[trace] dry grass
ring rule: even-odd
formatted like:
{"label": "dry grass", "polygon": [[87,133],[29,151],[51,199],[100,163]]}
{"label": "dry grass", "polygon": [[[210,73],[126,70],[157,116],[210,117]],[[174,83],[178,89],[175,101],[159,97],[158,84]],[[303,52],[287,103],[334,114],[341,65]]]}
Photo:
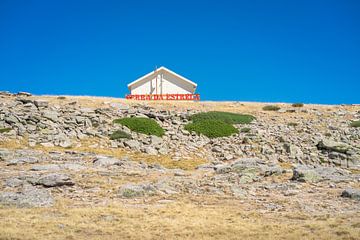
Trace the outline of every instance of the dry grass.
{"label": "dry grass", "polygon": [[313,217],[300,213],[283,214],[281,213],[261,214],[250,211],[244,211],[239,203],[235,201],[226,204],[206,205],[184,202],[179,202],[166,204],[136,205],[114,205],[105,207],[71,208],[67,207],[66,201],[57,201],[62,203],[53,208],[43,209],[14,209],[6,208],[0,209],[0,220],[2,224],[0,232],[0,239],[360,239],[360,215],[344,216],[319,216]]}

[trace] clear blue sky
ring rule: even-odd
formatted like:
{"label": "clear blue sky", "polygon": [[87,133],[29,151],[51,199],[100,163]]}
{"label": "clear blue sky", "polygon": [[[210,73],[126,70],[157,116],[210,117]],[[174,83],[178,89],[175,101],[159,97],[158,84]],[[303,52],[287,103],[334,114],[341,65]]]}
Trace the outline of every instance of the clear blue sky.
{"label": "clear blue sky", "polygon": [[162,65],[198,83],[198,91],[205,100],[269,101],[319,103],[360,103],[360,1],[356,0],[243,0],[209,0],[147,1],[143,0],[115,1],[101,0],[95,1],[37,0],[0,0],[0,90],[16,91],[27,91],[37,94],[63,94],[125,97],[128,83]]}

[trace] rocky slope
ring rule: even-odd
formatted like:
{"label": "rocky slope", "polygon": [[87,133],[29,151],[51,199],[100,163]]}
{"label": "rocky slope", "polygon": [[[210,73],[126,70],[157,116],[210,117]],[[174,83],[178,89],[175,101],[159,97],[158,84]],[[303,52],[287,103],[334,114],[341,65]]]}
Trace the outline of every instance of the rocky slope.
{"label": "rocky slope", "polygon": [[[52,208],[65,199],[69,207],[90,206],[105,206],[116,203],[136,205],[148,203],[164,204],[182,199],[189,201],[195,196],[200,197],[205,202],[215,196],[220,202],[227,201],[241,202],[246,209],[265,213],[272,212],[299,212],[313,215],[326,214],[331,217],[340,214],[351,214],[356,224],[359,220],[360,180],[360,128],[350,127],[351,121],[360,119],[360,106],[341,106],[307,105],[295,108],[288,104],[277,104],[282,108],[274,113],[261,110],[265,104],[232,102],[197,102],[193,103],[179,102],[135,102],[110,98],[35,96],[25,93],[14,94],[0,92],[0,129],[4,129],[0,136],[0,182],[0,205],[8,208],[19,207],[26,208],[39,207]],[[191,114],[211,110],[218,110],[251,114],[257,119],[248,125],[236,125],[238,129],[250,128],[230,137],[212,139],[187,132],[184,128]],[[114,119],[128,116],[139,116],[155,119],[166,131],[163,137],[149,136],[132,132],[125,127],[113,123]],[[131,134],[131,139],[110,140],[108,135],[119,129]],[[359,236],[360,231],[357,227],[354,232],[349,231],[345,237]],[[1,220],[7,220],[5,215]]]}

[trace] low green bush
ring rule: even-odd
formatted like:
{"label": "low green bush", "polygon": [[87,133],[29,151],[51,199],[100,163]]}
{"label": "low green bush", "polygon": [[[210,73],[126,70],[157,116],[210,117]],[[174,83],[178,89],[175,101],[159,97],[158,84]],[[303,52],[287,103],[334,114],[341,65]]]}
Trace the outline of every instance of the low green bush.
{"label": "low green bush", "polygon": [[251,131],[251,128],[243,128],[239,130],[241,131],[239,132],[246,133],[247,133]]}
{"label": "low green bush", "polygon": [[291,122],[287,124],[289,125],[288,126],[296,127],[298,124],[299,123]]}
{"label": "low green bush", "polygon": [[281,108],[280,107],[273,105],[267,105],[263,107],[263,110],[266,111],[277,111]]}
{"label": "low green bush", "polygon": [[141,118],[133,117],[131,118],[126,118],[118,119],[114,120],[114,123],[120,124],[127,127],[131,130],[135,132],[151,135],[159,136],[160,137],[164,135],[164,130],[155,120],[147,118]]}
{"label": "low green bush", "polygon": [[293,102],[292,107],[302,107],[305,105],[302,103],[294,103]]}
{"label": "low green bush", "polygon": [[360,127],[360,120],[358,121],[354,121],[349,125],[352,127],[357,127],[355,128]]}
{"label": "low green bush", "polygon": [[191,132],[194,132],[198,134],[202,134],[210,138],[223,137],[227,136],[231,136],[231,135],[239,132],[239,130],[230,124],[226,123],[222,121],[215,120],[207,120],[197,121],[192,123],[186,124],[185,129]]}
{"label": "low green bush", "polygon": [[64,96],[60,96],[56,98],[60,99],[58,100],[63,100],[67,98]]}
{"label": "low green bush", "polygon": [[12,130],[11,128],[0,128],[0,133],[4,133],[8,132]]}
{"label": "low green bush", "polygon": [[212,120],[221,121],[230,124],[247,124],[254,120],[255,118],[254,116],[250,115],[233,113],[229,112],[213,111],[209,111],[211,112],[206,112],[194,114],[189,118],[194,122],[196,122],[206,120]]}
{"label": "low green bush", "polygon": [[114,132],[110,135],[110,139],[113,140],[115,140],[124,138],[128,139],[131,138],[131,135],[121,130],[118,130]]}

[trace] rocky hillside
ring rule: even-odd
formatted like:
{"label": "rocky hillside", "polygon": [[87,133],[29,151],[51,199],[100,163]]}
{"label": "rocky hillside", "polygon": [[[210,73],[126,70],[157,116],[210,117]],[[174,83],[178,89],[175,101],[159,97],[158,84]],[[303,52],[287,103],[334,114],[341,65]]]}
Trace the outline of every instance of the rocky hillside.
{"label": "rocky hillside", "polygon": [[[227,207],[242,204],[236,211],[253,211],[274,217],[280,226],[295,227],[303,234],[326,232],[324,238],[334,237],[354,239],[360,236],[360,128],[352,124],[360,119],[360,105],[307,105],[275,104],[280,108],[274,111],[265,111],[266,103],[224,102],[139,102],[120,99],[87,97],[55,96],[33,96],[27,93],[12,94],[7,92],[0,92],[0,206],[0,220],[10,222],[0,233],[0,238],[27,238],[46,238],[52,236],[33,229],[23,228],[23,232],[14,231],[21,225],[10,224],[17,218],[13,209],[42,207],[48,211],[60,211],[59,204],[65,202],[70,209],[111,206],[159,207],[182,202]],[[185,126],[192,122],[191,115],[209,111],[220,111],[253,115],[255,119],[247,124],[233,124],[239,132],[226,137],[211,138],[185,130]],[[113,121],[128,117],[138,117],[152,119],[164,130],[164,135],[158,136],[140,133]],[[89,234],[95,237],[110,237],[104,226],[78,230],[76,225],[66,224],[60,220],[54,220],[49,228],[56,232],[59,225],[70,231],[55,236],[80,237]],[[292,218],[292,222],[284,224],[284,214],[303,214],[309,219],[322,215],[341,220],[341,224],[331,228],[330,223],[321,228],[314,227],[311,231],[301,225],[301,218]],[[233,222],[224,222],[213,235],[198,232],[192,237],[219,238],[233,238],[239,234],[235,226],[239,219]],[[178,234],[182,238],[187,237],[165,223],[158,225],[169,229],[158,236],[172,238]],[[119,227],[123,226],[121,221],[113,220],[119,217],[105,211],[109,222]],[[262,238],[272,234],[264,228],[261,234],[244,236]],[[31,210],[28,214],[41,222],[46,220]],[[284,238],[295,237],[289,232],[277,233]],[[144,224],[150,223],[149,215],[144,215]],[[110,137],[116,132],[120,132],[124,137]],[[234,232],[222,232],[224,228],[233,228]],[[135,236],[130,234],[124,236],[131,238]],[[268,226],[265,220],[261,225]],[[191,223],[191,216],[186,216]]]}

